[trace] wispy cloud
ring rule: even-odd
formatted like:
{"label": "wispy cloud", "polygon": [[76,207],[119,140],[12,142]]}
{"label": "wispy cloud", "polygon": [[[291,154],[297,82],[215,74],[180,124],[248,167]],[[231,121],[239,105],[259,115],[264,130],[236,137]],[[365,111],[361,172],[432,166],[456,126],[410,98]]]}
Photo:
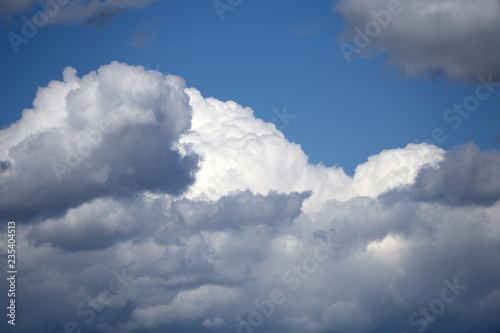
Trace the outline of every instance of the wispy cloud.
{"label": "wispy cloud", "polygon": [[156,17],[146,22],[143,22],[137,29],[132,41],[130,42],[130,46],[137,48],[145,48],[153,43],[156,39],[162,24],[165,22],[165,19],[160,17]]}
{"label": "wispy cloud", "polygon": [[[16,124],[0,131],[0,219],[17,218],[16,234],[22,266],[18,285],[24,291],[17,328],[27,332],[61,331],[69,321],[73,328],[104,333],[165,331],[266,332],[376,332],[426,329],[432,322],[432,328],[441,332],[497,332],[489,328],[499,326],[500,222],[499,152],[482,152],[472,143],[448,152],[428,144],[410,144],[404,148],[384,150],[357,167],[354,177],[347,176],[341,168],[310,164],[300,145],[288,141],[276,126],[255,117],[252,110],[233,102],[204,97],[194,88],[186,88],[182,78],[114,62],[79,78],[73,68],[66,68],[63,81],[54,81],[39,90],[33,105]],[[0,255],[7,252],[7,232],[0,229]],[[123,290],[131,278],[140,287]]]}

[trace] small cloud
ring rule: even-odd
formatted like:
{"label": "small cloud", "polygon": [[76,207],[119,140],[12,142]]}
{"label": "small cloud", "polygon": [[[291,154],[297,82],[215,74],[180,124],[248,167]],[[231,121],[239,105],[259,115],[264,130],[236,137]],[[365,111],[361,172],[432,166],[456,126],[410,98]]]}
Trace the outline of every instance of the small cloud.
{"label": "small cloud", "polygon": [[128,9],[141,8],[150,5],[158,0],[130,0],[126,1],[106,0],[90,0],[54,1],[18,0],[19,1],[9,0],[2,0],[0,3],[0,17],[8,22],[13,21],[12,15],[35,15],[39,12],[49,11],[53,13],[47,23],[50,24],[81,24],[89,26],[93,26],[102,27],[108,24],[116,17],[120,10]]}
{"label": "small cloud", "polygon": [[90,16],[84,21],[84,25],[89,26],[102,27],[108,24],[112,21],[114,20],[118,13],[118,11],[116,8],[108,7],[103,7],[99,8]]}
{"label": "small cloud", "polygon": [[156,40],[159,30],[165,19],[160,17],[156,17],[146,22],[141,23],[141,24],[137,29],[133,39],[130,43],[130,46],[137,48],[144,48],[152,44]]}
{"label": "small cloud", "polygon": [[315,33],[325,27],[327,22],[330,17],[330,15],[319,21],[315,20],[311,22],[302,22],[302,24],[298,27],[294,29],[294,38],[303,38],[311,35]]}
{"label": "small cloud", "polygon": [[219,328],[226,323],[225,322],[222,318],[215,317],[217,318],[209,319],[205,319],[202,324],[204,326],[208,328]]}

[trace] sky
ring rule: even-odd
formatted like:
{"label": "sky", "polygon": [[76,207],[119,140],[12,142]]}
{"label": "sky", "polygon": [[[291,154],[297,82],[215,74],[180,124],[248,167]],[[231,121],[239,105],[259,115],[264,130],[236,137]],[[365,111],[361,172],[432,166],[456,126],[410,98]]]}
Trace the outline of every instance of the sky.
{"label": "sky", "polygon": [[1,283],[4,310],[15,299],[15,318],[3,315],[2,332],[278,332],[470,332],[498,332],[500,299],[500,10],[499,0],[317,0],[313,1],[179,0],[0,0],[0,100],[0,224],[0,266],[8,277],[10,220],[15,222],[16,258],[15,295],[5,297],[13,285],[6,280]]}

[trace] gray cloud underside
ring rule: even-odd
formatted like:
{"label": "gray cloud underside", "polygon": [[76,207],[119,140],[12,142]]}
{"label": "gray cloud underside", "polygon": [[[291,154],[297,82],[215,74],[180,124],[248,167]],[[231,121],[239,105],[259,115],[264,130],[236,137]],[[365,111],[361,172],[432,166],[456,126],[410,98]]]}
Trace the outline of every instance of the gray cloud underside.
{"label": "gray cloud underside", "polygon": [[155,0],[64,0],[40,1],[36,0],[3,0],[0,4],[0,17],[7,18],[13,14],[30,16],[42,13],[48,16],[47,24],[83,24],[91,26],[101,27],[111,22],[121,10],[144,7],[157,1]]}

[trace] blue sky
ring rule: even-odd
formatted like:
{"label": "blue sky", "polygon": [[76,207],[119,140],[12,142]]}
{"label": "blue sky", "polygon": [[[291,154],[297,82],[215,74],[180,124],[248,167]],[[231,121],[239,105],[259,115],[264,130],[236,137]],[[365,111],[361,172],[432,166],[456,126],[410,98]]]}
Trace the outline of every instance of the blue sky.
{"label": "blue sky", "polygon": [[[282,1],[243,1],[231,11],[224,12],[222,22],[211,1],[159,1],[143,8],[124,11],[111,22],[102,27],[73,24],[45,25],[26,45],[20,44],[17,55],[6,38],[2,38],[0,46],[2,59],[0,97],[3,102],[0,124],[6,126],[20,118],[22,110],[29,107],[38,86],[45,86],[50,80],[61,79],[62,69],[71,65],[82,75],[114,60],[147,67],[183,77],[189,86],[198,88],[205,97],[213,96],[221,100],[233,100],[254,110],[256,116],[266,121],[273,119],[275,109],[297,115],[282,129],[287,138],[302,145],[311,162],[342,166],[348,174],[352,174],[356,166],[383,149],[403,147],[408,143],[429,138],[433,129],[440,126],[450,138],[439,145],[446,149],[472,140],[483,149],[496,148],[495,137],[500,134],[499,93],[481,103],[480,110],[468,118],[456,132],[442,118],[444,112],[455,103],[460,103],[473,92],[476,82],[455,82],[445,78],[409,77],[387,63],[386,55],[346,62],[339,46],[339,37],[345,24],[339,13],[332,13],[332,1],[291,1],[284,5]],[[11,23],[2,25],[2,35],[12,32],[20,34],[23,14],[13,15]],[[140,48],[131,46],[134,36],[143,30],[149,40]],[[279,118],[276,122],[279,128],[284,125]],[[38,4],[34,12],[41,9]]]}

